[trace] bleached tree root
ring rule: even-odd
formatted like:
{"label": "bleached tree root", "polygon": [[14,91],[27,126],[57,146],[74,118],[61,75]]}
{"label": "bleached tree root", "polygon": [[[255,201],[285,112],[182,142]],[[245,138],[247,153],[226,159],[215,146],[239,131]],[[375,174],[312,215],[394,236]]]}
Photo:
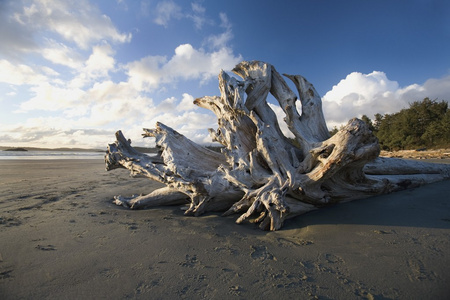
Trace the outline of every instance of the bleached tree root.
{"label": "bleached tree root", "polygon": [[[450,178],[450,166],[394,159],[379,158],[379,146],[376,138],[362,120],[353,119],[334,136],[329,136],[322,110],[322,102],[314,87],[300,75],[286,75],[296,86],[301,104],[301,113],[296,110],[297,97],[274,67],[264,62],[241,62],[233,71],[244,79],[240,81],[222,71],[219,77],[220,97],[205,97],[194,100],[195,105],[209,109],[216,114],[219,126],[217,130],[209,129],[212,140],[223,145],[221,154],[196,144],[164,124],[158,122],[155,129],[144,129],[143,137],[154,137],[160,153],[152,157],[137,152],[119,130],[116,134],[116,142],[109,145],[105,158],[107,170],[122,168],[130,170],[132,176],[142,176],[166,184],[166,188],[156,190],[148,195],[126,198],[117,196],[114,203],[135,209],[164,205],[189,204],[186,215],[199,215],[208,211],[225,211],[226,215],[240,213],[237,223],[247,220],[260,224],[261,229],[277,230],[282,227],[284,220],[329,204],[344,202],[399,190]],[[285,122],[295,138],[291,140],[282,133],[275,114],[266,101],[270,92],[277,101],[285,114]]]}
{"label": "bleached tree root", "polygon": [[169,187],[166,187],[155,190],[149,194],[129,197],[124,197],[120,195],[114,197],[114,204],[119,205],[133,209],[140,209],[153,207],[167,205],[179,205],[183,204],[188,203],[186,194],[179,192],[175,189]]}

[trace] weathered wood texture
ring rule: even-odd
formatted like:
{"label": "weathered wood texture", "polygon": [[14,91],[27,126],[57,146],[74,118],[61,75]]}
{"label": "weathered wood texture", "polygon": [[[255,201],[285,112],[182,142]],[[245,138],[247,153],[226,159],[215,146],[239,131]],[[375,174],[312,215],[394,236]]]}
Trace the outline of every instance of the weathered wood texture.
{"label": "weathered wood texture", "polygon": [[[212,140],[224,145],[220,154],[197,144],[162,123],[157,123],[155,129],[144,129],[143,137],[154,137],[160,153],[153,157],[137,152],[119,130],[116,134],[116,142],[109,145],[105,158],[107,169],[124,168],[131,170],[131,176],[142,176],[164,183],[167,187],[155,191],[147,195],[128,198],[119,196],[114,200],[116,204],[136,209],[161,205],[189,204],[185,214],[198,216],[207,211],[225,211],[226,215],[240,212],[237,223],[247,220],[258,223],[263,230],[274,230],[281,229],[284,219],[304,213],[325,205],[353,200],[384,193],[388,193],[444,179],[450,178],[450,166],[378,157],[380,151],[377,139],[362,120],[353,119],[335,135],[330,138],[322,110],[322,101],[315,89],[306,79],[298,75],[285,75],[296,87],[298,96],[293,92],[280,74],[268,63],[253,61],[240,63],[232,70],[244,80],[238,80],[222,71],[219,76],[220,96],[197,98],[194,103],[215,113],[218,120],[218,130],[209,129]],[[283,135],[274,112],[267,103],[269,93],[277,100],[285,115],[284,120],[295,139],[288,139]],[[299,99],[301,104],[301,114],[295,107]]]}

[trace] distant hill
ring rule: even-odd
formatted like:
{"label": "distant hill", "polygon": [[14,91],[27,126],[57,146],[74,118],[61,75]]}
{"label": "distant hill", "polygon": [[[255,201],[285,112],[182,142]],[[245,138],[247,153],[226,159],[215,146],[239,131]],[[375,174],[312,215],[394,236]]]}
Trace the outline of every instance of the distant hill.
{"label": "distant hill", "polygon": [[[105,152],[106,150],[95,149],[75,148],[68,148],[64,147],[58,148],[49,148],[29,147],[18,147],[4,146],[0,146],[0,150],[5,151],[59,151],[80,152]],[[22,150],[13,150],[15,149],[24,149]]]}
{"label": "distant hill", "polygon": [[24,152],[28,151],[27,149],[23,148],[10,148],[2,150],[5,151],[17,151]]}
{"label": "distant hill", "polygon": [[[18,147],[4,146],[0,146],[0,150],[3,151],[56,151],[77,152],[106,152],[106,149],[96,149],[76,148],[63,147],[57,148],[50,148],[28,147]],[[137,147],[133,147],[137,150],[143,153],[157,153],[158,150],[155,148]],[[16,150],[16,149],[20,149],[21,150]]]}

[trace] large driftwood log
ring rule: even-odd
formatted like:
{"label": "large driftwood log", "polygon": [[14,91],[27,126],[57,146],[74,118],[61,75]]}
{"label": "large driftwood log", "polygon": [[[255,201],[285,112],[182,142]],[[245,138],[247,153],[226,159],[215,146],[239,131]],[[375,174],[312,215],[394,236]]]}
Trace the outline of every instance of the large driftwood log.
{"label": "large driftwood log", "polygon": [[[277,230],[281,228],[285,219],[304,213],[325,205],[353,200],[379,194],[388,193],[444,179],[450,178],[450,165],[443,165],[377,157],[380,151],[378,141],[363,121],[354,118],[334,136],[329,136],[322,110],[322,101],[313,86],[302,76],[285,75],[296,87],[299,97],[290,88],[273,66],[263,62],[254,61],[239,63],[232,71],[244,79],[240,81],[222,71],[219,77],[220,96],[198,98],[194,103],[215,113],[218,120],[218,130],[209,129],[212,140],[223,145],[221,153],[215,152],[193,142],[164,124],[158,122],[155,129],[144,129],[143,137],[154,137],[160,153],[153,157],[137,152],[119,130],[116,134],[116,142],[109,145],[105,158],[107,170],[125,168],[130,170],[132,176],[142,176],[166,184],[165,188],[156,190],[147,195],[128,198],[117,196],[114,203],[135,209],[162,205],[189,204],[185,214],[197,216],[207,211],[225,211],[226,215],[240,213],[237,224],[247,219],[260,224],[261,229]],[[290,140],[283,135],[274,112],[266,102],[269,92],[275,98],[286,115],[284,120],[295,138]],[[299,98],[301,104],[301,114],[296,110],[296,102]]]}

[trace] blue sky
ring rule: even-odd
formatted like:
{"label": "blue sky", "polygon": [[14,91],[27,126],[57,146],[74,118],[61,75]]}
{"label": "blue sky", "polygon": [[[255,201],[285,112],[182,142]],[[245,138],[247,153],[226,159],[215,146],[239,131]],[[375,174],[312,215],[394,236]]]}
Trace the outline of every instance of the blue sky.
{"label": "blue sky", "polygon": [[[114,132],[119,129],[137,145],[152,146],[153,140],[140,138],[143,127],[151,129],[158,120],[200,143],[210,144],[207,128],[217,126],[215,115],[191,104],[195,98],[206,95],[218,95],[217,76],[221,69],[229,71],[241,60],[261,60],[273,64],[280,73],[299,74],[307,78],[322,96],[325,116],[330,128],[347,122],[350,118],[395,112],[424,97],[448,101],[450,96],[450,3],[444,0],[350,1],[303,0],[257,1],[229,0],[225,1],[91,0],[70,1],[66,0],[0,0],[0,146],[89,147],[103,148],[114,139]],[[274,107],[275,112],[282,117],[280,110]]]}

